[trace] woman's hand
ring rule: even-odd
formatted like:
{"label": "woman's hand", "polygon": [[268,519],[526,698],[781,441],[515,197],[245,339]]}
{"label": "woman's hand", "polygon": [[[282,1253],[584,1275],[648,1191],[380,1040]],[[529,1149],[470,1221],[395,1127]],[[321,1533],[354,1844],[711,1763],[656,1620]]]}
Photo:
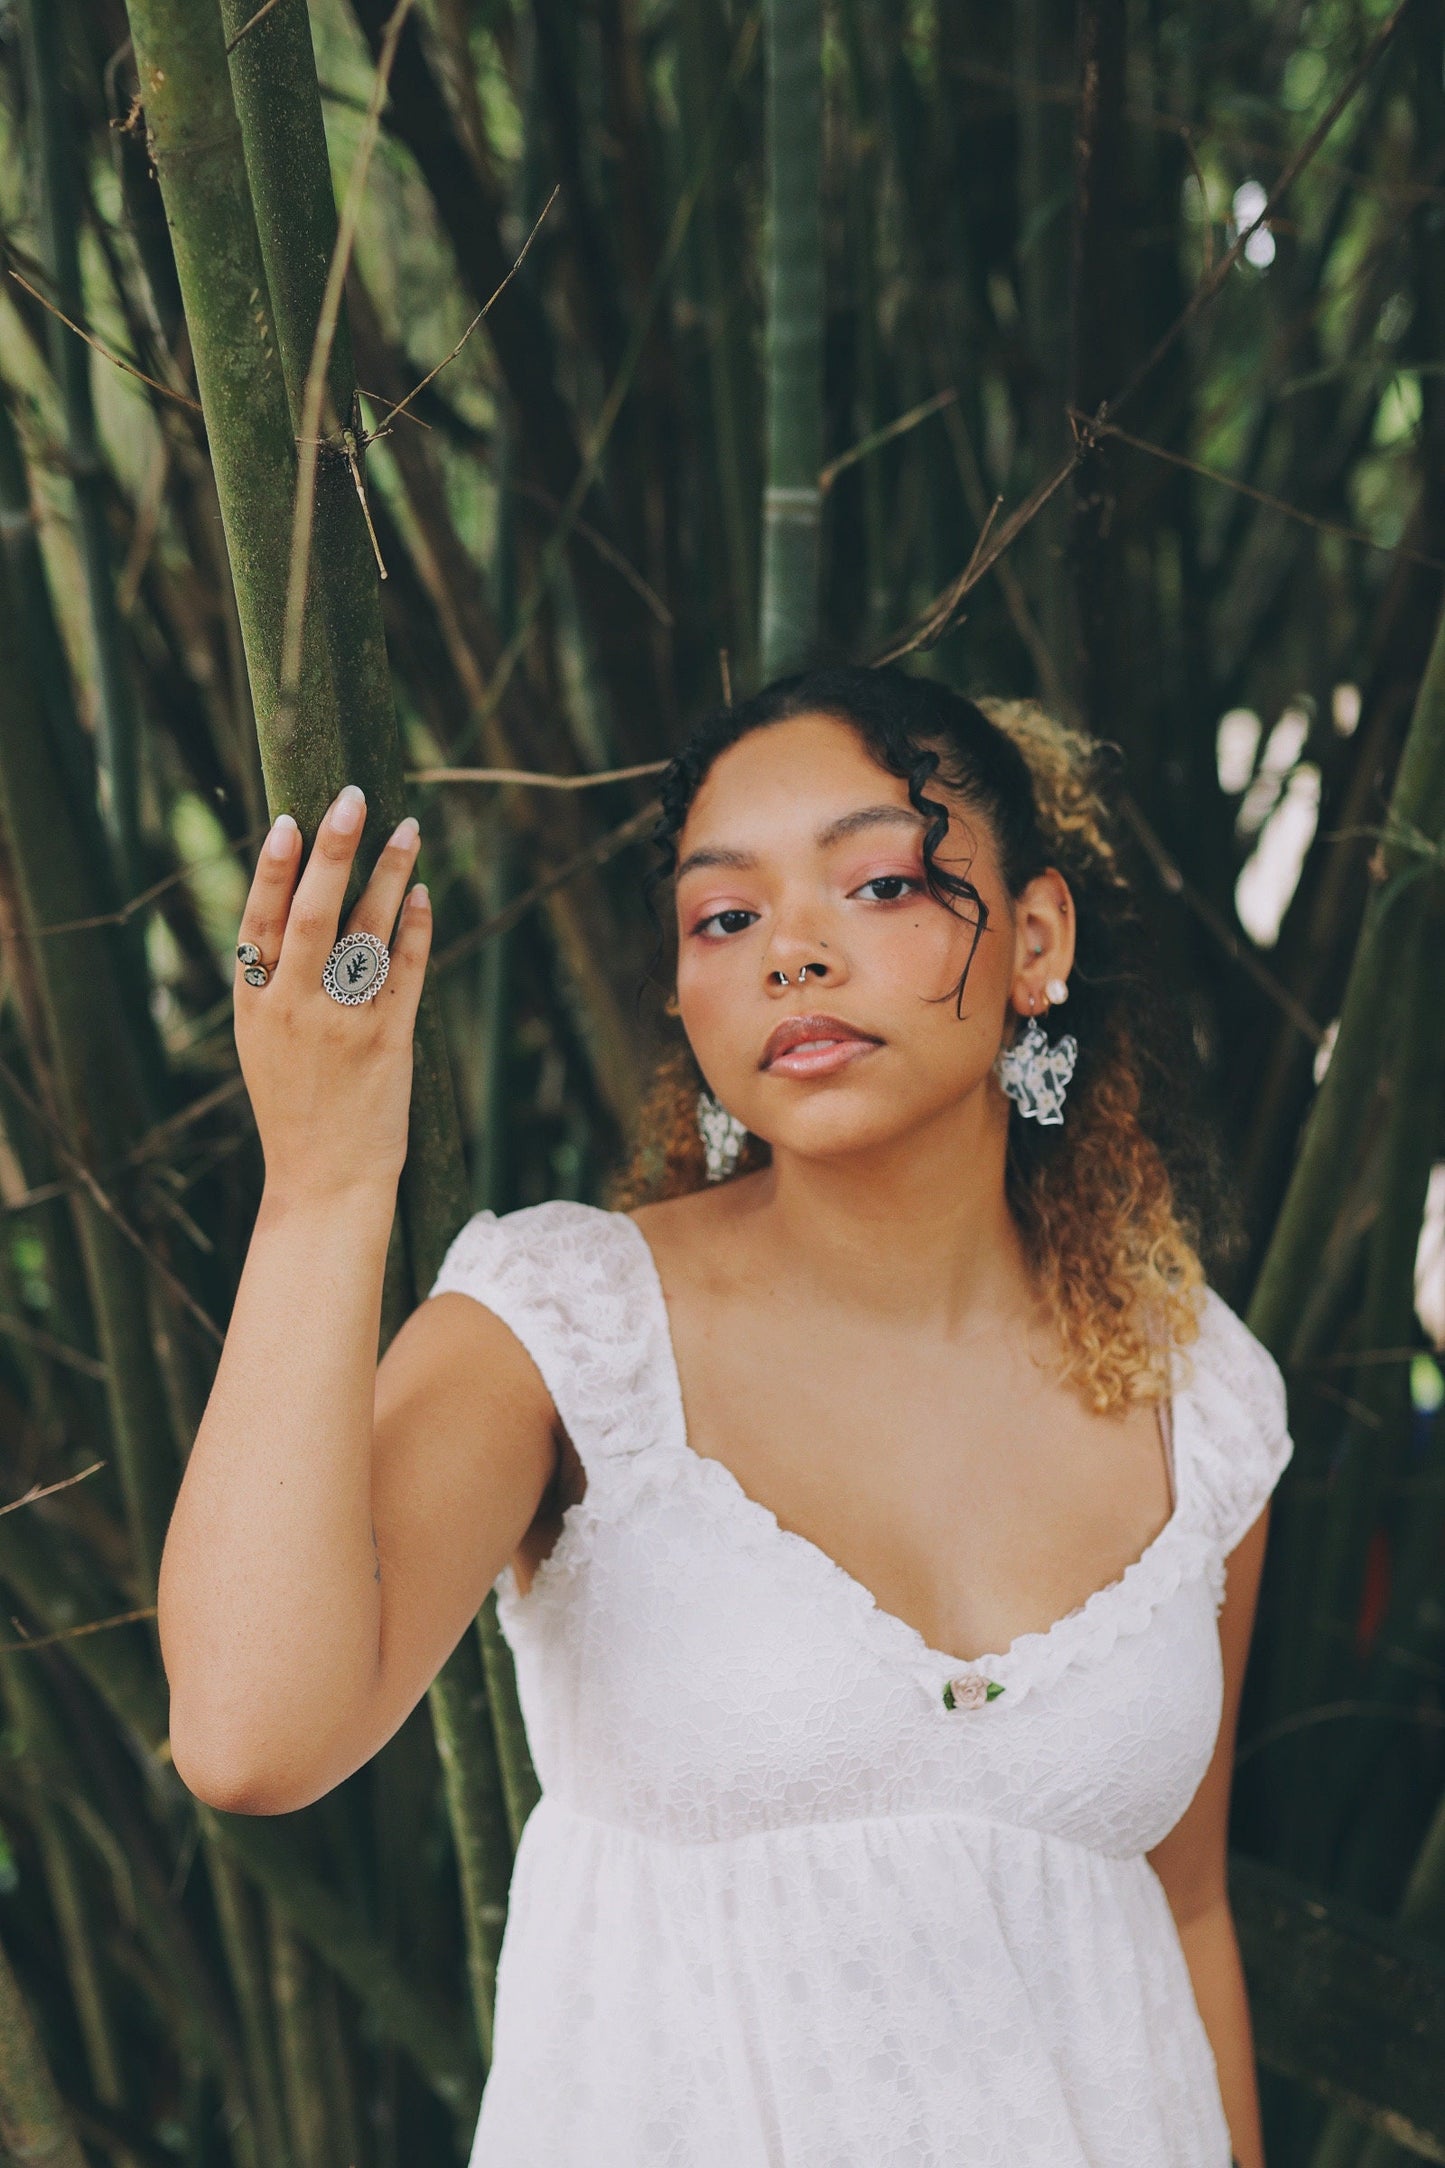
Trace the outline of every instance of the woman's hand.
{"label": "woman's hand", "polygon": [[[279,815],[262,847],[237,938],[256,945],[271,974],[266,986],[251,987],[236,966],[235,1033],[240,1063],[261,1138],[268,1191],[288,1198],[338,1196],[359,1188],[395,1187],[406,1154],[414,1026],[432,934],[427,888],[406,888],[419,848],[418,823],[409,817],[398,825],[342,929],[338,919],[365,817],[364,795],[349,784],[327,810],[299,882],[300,830],[290,815]],[[338,1002],[322,987],[323,969],[341,932],[368,931],[390,946],[390,965],[384,985],[372,1001],[351,1007]]]}

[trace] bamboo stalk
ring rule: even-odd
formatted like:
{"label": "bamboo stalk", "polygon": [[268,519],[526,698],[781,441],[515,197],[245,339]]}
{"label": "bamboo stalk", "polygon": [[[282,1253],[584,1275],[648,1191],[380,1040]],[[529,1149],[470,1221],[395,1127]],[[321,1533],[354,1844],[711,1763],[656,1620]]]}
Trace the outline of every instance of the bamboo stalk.
{"label": "bamboo stalk", "polygon": [[248,2086],[255,2126],[252,2142],[263,2168],[291,2168],[272,1996],[254,1897],[232,1857],[207,1834],[202,1840],[230,1982],[235,1997],[247,2067]]}
{"label": "bamboo stalk", "polygon": [[[45,721],[26,636],[16,612],[7,559],[0,552],[0,650],[7,658],[8,726],[0,735],[0,823],[48,1041],[43,1057],[49,1064],[57,1101],[54,1113],[70,1147],[86,1165],[116,1163],[148,1124],[147,1096],[118,989],[112,929],[93,926],[46,939],[42,928],[94,916],[98,898],[82,835],[71,819],[64,780]],[[105,1376],[106,1399],[140,1594],[153,1599],[162,1538],[173,1492],[176,1461],[163,1388],[150,1342],[145,1283],[115,1222],[88,1195],[75,1197],[76,1225]]]}
{"label": "bamboo stalk", "polygon": [[86,2168],[83,2152],[67,2115],[33,2023],[6,1954],[0,1946],[0,2135],[12,2160],[39,2168]]}
{"label": "bamboo stalk", "polygon": [[[138,804],[139,760],[134,693],[116,601],[107,512],[107,479],[97,434],[88,351],[56,316],[48,324],[51,363],[64,416],[67,467],[74,494],[90,624],[106,810],[121,878],[128,894],[140,884],[140,859]],[[61,87],[64,17],[52,0],[26,0],[22,12],[35,143],[39,227],[42,255],[56,306],[74,318],[83,317],[79,257],[80,215],[73,178],[77,157],[66,126]]]}
{"label": "bamboo stalk", "polygon": [[[1116,390],[1127,371],[1129,318],[1125,303],[1126,258],[1117,241],[1125,222],[1127,131],[1126,112],[1127,0],[1083,0],[1078,16],[1078,111],[1076,116],[1070,389],[1073,408],[1089,415]],[[1139,762],[1151,748],[1134,740],[1127,702],[1133,684],[1128,671],[1127,613],[1130,596],[1122,559],[1123,535],[1117,513],[1121,451],[1116,444],[1096,445],[1074,470],[1071,526],[1077,693],[1087,725],[1099,737],[1121,738]]]}
{"label": "bamboo stalk", "polygon": [[319,2007],[319,1976],[316,1961],[275,1905],[267,1907],[273,2001],[276,2010],[281,2066],[291,2146],[295,2159],[307,2168],[344,2168],[331,2144]]}
{"label": "bamboo stalk", "polygon": [[497,1620],[495,1595],[489,1595],[478,1617],[476,1627],[483,1662],[509,1826],[514,1849],[519,1842],[527,1820],[541,1793],[532,1762],[518,1698],[511,1654]]}
{"label": "bamboo stalk", "polygon": [[470,2028],[461,2023],[445,1994],[410,1981],[346,1900],[318,1881],[278,1830],[257,1819],[226,1816],[201,1808],[203,1826],[211,1829],[252,1879],[281,1909],[292,1927],[352,1991],[367,2012],[378,2033],[402,2046],[435,2094],[451,2109],[461,2130],[475,2117],[480,2078]]}
{"label": "bamboo stalk", "polygon": [[[26,1797],[94,2097],[103,2106],[120,2109],[125,2103],[125,2088],[116,2029],[80,1875],[69,1836],[46,1794],[44,1772],[53,1761],[52,1721],[32,1669],[13,1657],[0,1668],[0,1686],[21,1756],[20,1774]],[[134,2155],[117,2147],[111,2151],[117,2168],[134,2168]]]}
{"label": "bamboo stalk", "polygon": [[[405,1979],[394,1960],[345,1902],[317,1880],[280,1828],[254,1819],[220,1816],[202,1808],[202,1825],[258,1886],[282,1906],[295,1927],[368,2009],[379,2033],[405,2048],[434,2090],[463,2120],[475,2110],[477,2075],[466,2029],[457,2025],[447,2002]],[[69,1657],[86,1676],[135,1743],[162,1765],[166,1763],[164,1702],[153,1671],[140,1660],[137,1644],[123,1632],[91,1635],[68,1644]],[[47,1629],[59,1631],[86,1618],[92,1595],[72,1564],[65,1562],[49,1531],[33,1519],[22,1533],[14,1515],[0,1518],[0,1574]]]}
{"label": "bamboo stalk", "polygon": [[[218,20],[205,26],[176,0],[132,0],[132,23],[197,361],[197,373],[212,440],[227,440],[228,399],[249,366],[269,427],[270,505],[258,506],[244,464],[216,453],[217,474],[243,627],[250,621],[247,655],[271,802],[295,807],[305,829],[312,830],[343,774],[359,777],[373,812],[367,856],[373,858],[401,811],[401,764],[372,566],[354,506],[331,484],[331,515],[311,533],[311,572],[319,604],[306,619],[330,638],[329,702],[299,730],[274,739],[267,724],[282,696],[285,593],[273,565],[262,568],[244,550],[252,521],[269,523],[294,488],[296,461],[279,443],[278,389],[291,418],[301,414],[337,227],[306,12],[290,4],[247,35],[233,56],[235,108]],[[427,992],[417,1021],[407,1160],[399,1189],[413,1297],[425,1294],[468,1204],[454,1097],[434,994]],[[202,257],[206,240],[225,241],[267,296],[273,274],[280,301],[273,314],[284,390],[254,340],[248,356],[237,315],[241,284]],[[459,1854],[488,1859],[485,1801],[459,1784],[446,1795],[458,1827]],[[227,178],[224,196],[208,167],[209,198],[199,188],[190,149],[203,125],[215,133]],[[332,346],[328,383],[352,422],[349,351],[345,342]],[[491,1913],[505,1901],[505,1881],[482,1897],[473,1880],[463,1887],[485,1910],[468,1931],[481,1947],[492,1933]],[[247,18],[233,7],[225,23],[233,38]],[[280,566],[291,561],[289,521]],[[268,622],[258,616],[263,598],[274,608]]]}
{"label": "bamboo stalk", "polygon": [[1402,931],[1400,880],[1425,867],[1421,852],[1438,847],[1445,836],[1445,617],[1442,613],[1417,695],[1373,868],[1375,879],[1347,982],[1334,1049],[1307,1121],[1288,1190],[1247,1314],[1252,1329],[1282,1360],[1290,1357],[1315,1266],[1353,1163],[1352,1147],[1378,1076],[1384,1045],[1384,1027],[1398,988],[1397,952]]}
{"label": "bamboo stalk", "polygon": [[[1365,1348],[1393,1346],[1410,1334],[1414,1315],[1414,1272],[1426,1192],[1435,1151],[1445,1054],[1444,914],[1438,907],[1412,912],[1413,924],[1400,927],[1399,988],[1385,1059],[1391,1073],[1381,1156],[1377,1214],[1372,1231],[1358,1337]],[[1386,1487],[1401,1465],[1410,1416],[1408,1372],[1404,1366],[1364,1364],[1350,1384],[1359,1411],[1334,1459],[1329,1510],[1322,1542],[1312,1562],[1310,1619],[1313,1647],[1301,1690],[1306,1703],[1325,1696],[1350,1640],[1360,1603],[1367,1549],[1375,1531]],[[1352,1757],[1328,1751],[1314,1757],[1320,1847],[1335,1834],[1328,1808],[1337,1816]]]}
{"label": "bamboo stalk", "polygon": [[441,1764],[457,1855],[473,2015],[484,2066],[491,2065],[493,2004],[512,1853],[498,1761],[488,1720],[487,1689],[480,1651],[472,1635],[462,1639],[431,1690],[429,1701],[436,1746]]}
{"label": "bamboo stalk", "polygon": [[766,0],[764,13],[767,62],[766,418],[767,463],[763,505],[759,665],[764,680],[800,666],[815,646],[818,632],[822,495],[817,480],[823,464],[823,355],[824,287],[822,213],[823,98],[821,0]]}
{"label": "bamboo stalk", "polygon": [[180,0],[126,0],[149,143],[166,210],[218,493],[271,809],[291,810],[309,833],[345,776],[339,772],[340,724],[321,614],[307,611],[298,712],[305,719],[278,742],[275,728],[280,700],[280,631],[284,621],[297,456],[266,273],[256,226],[217,7]]}
{"label": "bamboo stalk", "polygon": [[[413,432],[393,436],[389,445],[413,524],[408,536],[412,563],[436,615],[437,630],[465,705],[475,714],[488,710],[483,728],[488,749],[506,769],[515,768],[519,751],[562,764],[568,756],[565,741],[524,695],[520,677],[512,677],[502,700],[491,700],[502,639],[449,508],[443,472],[427,441]],[[626,936],[602,887],[593,881],[574,894],[555,891],[547,909],[551,932],[581,1004],[584,1037],[601,1095],[624,1133],[635,1114],[643,1087],[624,974]],[[575,850],[580,831],[567,812],[512,797],[507,802],[507,816],[520,833],[551,860]],[[394,362],[363,287],[354,282],[355,321],[370,381],[388,395],[397,390]],[[509,550],[503,546],[504,587],[510,586]],[[500,540],[505,546],[511,515],[502,516]],[[434,771],[412,771],[410,781],[427,781]]]}
{"label": "bamboo stalk", "polygon": [[[501,206],[468,157],[452,122],[448,102],[427,58],[416,19],[404,26],[393,75],[389,124],[411,150],[430,192],[463,278],[481,306],[508,275],[512,256],[501,239]],[[557,382],[553,338],[541,297],[529,280],[517,280],[506,305],[488,318],[487,331],[520,422],[527,461],[556,503],[571,502],[613,546],[619,543],[596,477],[583,460],[574,419]],[[650,661],[651,637],[636,592],[569,527],[564,539],[611,720],[624,752],[641,758],[653,749],[641,724],[657,707],[658,689]],[[350,0],[353,13],[375,52],[379,51],[392,0]]]}

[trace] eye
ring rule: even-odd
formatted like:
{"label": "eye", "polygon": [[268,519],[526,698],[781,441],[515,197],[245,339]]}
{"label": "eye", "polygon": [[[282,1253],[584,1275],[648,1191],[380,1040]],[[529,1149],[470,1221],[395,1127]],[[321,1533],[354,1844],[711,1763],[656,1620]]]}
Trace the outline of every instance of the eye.
{"label": "eye", "polygon": [[758,914],[739,907],[730,907],[711,914],[698,921],[692,928],[694,935],[713,940],[721,939],[745,930],[746,926],[756,921]]}
{"label": "eye", "polygon": [[852,893],[863,900],[889,903],[900,900],[906,895],[920,892],[922,884],[914,878],[900,874],[886,874],[871,878]]}

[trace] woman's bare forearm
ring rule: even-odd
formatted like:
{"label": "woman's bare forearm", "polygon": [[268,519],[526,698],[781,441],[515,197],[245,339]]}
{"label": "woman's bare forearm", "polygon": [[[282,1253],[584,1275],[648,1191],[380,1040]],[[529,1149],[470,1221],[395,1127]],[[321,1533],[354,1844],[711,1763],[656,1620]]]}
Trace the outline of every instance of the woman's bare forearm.
{"label": "woman's bare forearm", "polygon": [[323,981],[366,812],[362,792],[348,785],[324,815],[303,869],[301,832],[288,814],[277,816],[258,860],[240,926],[235,1002],[236,1046],[265,1158],[266,1183],[216,1378],[192,1452],[161,1561],[159,1627],[172,1698],[172,1750],[182,1778],[212,1803],[269,1812],[317,1795],[356,1764],[346,1745],[364,1731],[379,1664],[380,1607],[371,1522],[375,1387],[385,1255],[406,1148],[414,1023],[431,935],[426,890],[403,897],[419,843],[415,821],[402,822],[379,855],[345,928],[390,943],[389,969],[358,1003],[334,1000]]}
{"label": "woman's bare forearm", "polygon": [[265,1811],[267,1790],[286,1793],[304,1773],[298,1764],[324,1759],[328,1741],[351,1727],[377,1679],[381,1603],[370,1511],[373,1414],[384,1263],[395,1203],[394,1180],[334,1191],[264,1191],[217,1375],[193,1448],[167,1539],[161,1572],[160,1631],[172,1696],[172,1749],[183,1779],[216,1803]]}
{"label": "woman's bare forearm", "polygon": [[1178,1925],[1196,1999],[1213,2050],[1237,2168],[1265,2168],[1251,2024],[1246,1988],[1233,1919],[1227,1899],[1221,1896],[1216,1903]]}

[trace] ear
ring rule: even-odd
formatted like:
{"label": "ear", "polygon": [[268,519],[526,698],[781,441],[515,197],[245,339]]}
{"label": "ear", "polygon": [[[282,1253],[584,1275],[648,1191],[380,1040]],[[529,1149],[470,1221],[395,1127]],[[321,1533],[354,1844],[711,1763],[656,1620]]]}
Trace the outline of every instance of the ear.
{"label": "ear", "polygon": [[1014,901],[1015,952],[1010,995],[1011,1006],[1021,1015],[1037,1015],[1066,997],[1075,954],[1075,912],[1069,888],[1058,870],[1050,867],[1029,882]]}

